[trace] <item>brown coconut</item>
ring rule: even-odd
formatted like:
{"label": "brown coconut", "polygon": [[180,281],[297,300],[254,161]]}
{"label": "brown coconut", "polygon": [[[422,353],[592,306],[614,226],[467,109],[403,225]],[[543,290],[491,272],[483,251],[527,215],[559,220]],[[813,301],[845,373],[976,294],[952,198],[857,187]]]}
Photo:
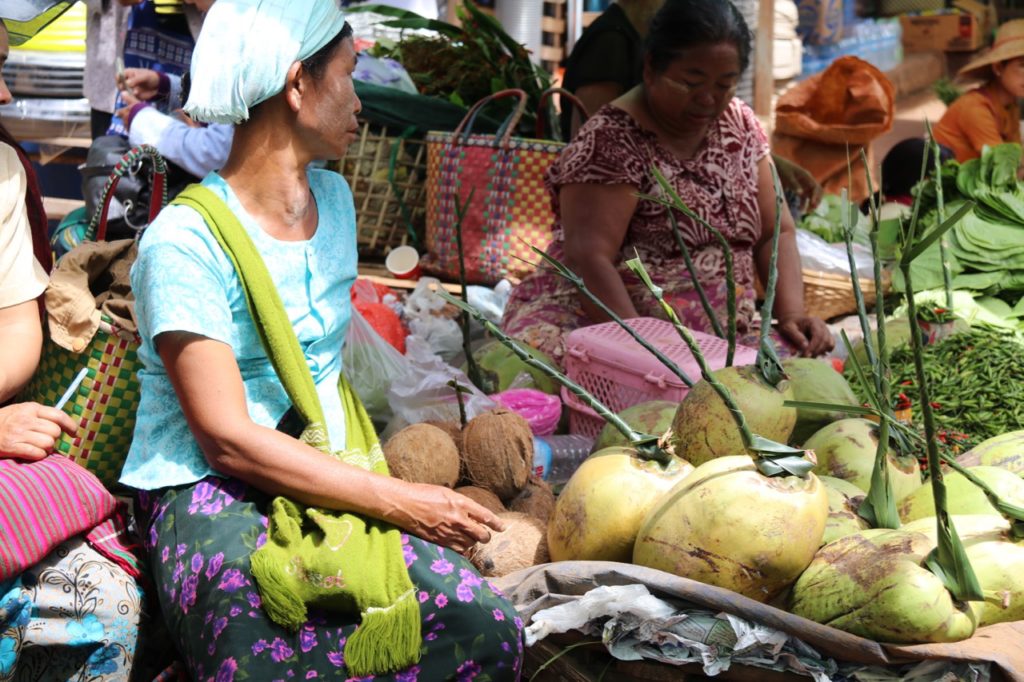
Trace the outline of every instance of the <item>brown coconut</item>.
{"label": "brown coconut", "polygon": [[509,505],[509,510],[526,514],[533,517],[542,522],[546,527],[555,507],[555,497],[551,488],[545,481],[535,475],[531,475],[526,486],[522,491]]}
{"label": "brown coconut", "polygon": [[455,421],[431,420],[424,423],[434,426],[443,430],[451,437],[461,455],[463,449],[463,438],[462,427],[460,423]]}
{"label": "brown coconut", "polygon": [[505,503],[510,502],[525,486],[531,471],[534,453],[533,436],[527,421],[517,413],[502,408],[481,414],[469,421],[463,432],[464,438],[463,462],[465,477],[473,485],[491,490]]}
{"label": "brown coconut", "polygon": [[460,460],[457,447],[447,433],[437,427],[426,424],[414,424],[401,429],[384,444],[383,449],[391,475],[405,481],[437,485],[453,488],[459,479]]}
{"label": "brown coconut", "polygon": [[494,493],[486,489],[474,486],[461,486],[455,488],[455,492],[459,493],[471,499],[495,514],[502,514],[507,512],[508,510]]}
{"label": "brown coconut", "polygon": [[536,519],[525,514],[514,512],[507,512],[499,515],[505,525],[505,530],[499,533],[493,533],[488,543],[474,545],[467,553],[467,558],[484,577],[499,577],[519,570],[550,561],[546,538],[546,526]]}

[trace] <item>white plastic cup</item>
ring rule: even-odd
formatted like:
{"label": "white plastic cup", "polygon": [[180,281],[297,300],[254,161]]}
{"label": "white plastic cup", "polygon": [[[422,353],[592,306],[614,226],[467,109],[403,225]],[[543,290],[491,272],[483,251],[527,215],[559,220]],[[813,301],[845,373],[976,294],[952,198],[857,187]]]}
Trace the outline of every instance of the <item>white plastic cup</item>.
{"label": "white plastic cup", "polygon": [[396,279],[418,279],[421,271],[420,266],[420,257],[415,247],[404,245],[393,248],[388,254],[385,260],[385,267]]}

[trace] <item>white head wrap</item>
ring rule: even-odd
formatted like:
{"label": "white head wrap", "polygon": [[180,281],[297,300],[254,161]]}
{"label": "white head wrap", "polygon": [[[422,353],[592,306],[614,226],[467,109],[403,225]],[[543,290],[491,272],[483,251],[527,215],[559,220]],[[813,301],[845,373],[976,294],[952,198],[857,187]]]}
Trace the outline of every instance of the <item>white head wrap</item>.
{"label": "white head wrap", "polygon": [[208,13],[193,53],[191,64],[191,90],[184,110],[196,120],[211,123],[239,123],[248,119],[250,109],[282,91],[290,65],[314,54],[342,31],[346,17],[339,7],[339,0],[216,0]]}

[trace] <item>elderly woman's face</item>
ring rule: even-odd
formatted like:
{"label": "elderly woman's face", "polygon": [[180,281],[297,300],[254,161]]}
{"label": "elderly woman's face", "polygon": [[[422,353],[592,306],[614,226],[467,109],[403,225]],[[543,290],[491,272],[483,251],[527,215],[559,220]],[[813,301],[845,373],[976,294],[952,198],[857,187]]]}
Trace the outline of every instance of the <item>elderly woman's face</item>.
{"label": "elderly woman's face", "polygon": [[649,104],[660,122],[680,132],[706,128],[724,112],[734,95],[741,75],[739,52],[733,43],[723,42],[707,45],[701,45],[682,51],[661,74],[655,73],[649,66],[645,73],[645,87]]}
{"label": "elderly woman's face", "polygon": [[9,55],[9,37],[6,29],[0,22],[0,105],[4,105],[9,104],[12,100],[12,96],[3,77],[3,70]]}
{"label": "elderly woman's face", "polygon": [[313,82],[314,95],[308,108],[309,121],[320,139],[316,141],[317,149],[323,150],[327,159],[338,159],[343,157],[348,147],[355,138],[359,128],[357,115],[361,110],[361,103],[355,92],[353,77],[357,57],[352,38],[345,38],[334,51],[321,78]]}

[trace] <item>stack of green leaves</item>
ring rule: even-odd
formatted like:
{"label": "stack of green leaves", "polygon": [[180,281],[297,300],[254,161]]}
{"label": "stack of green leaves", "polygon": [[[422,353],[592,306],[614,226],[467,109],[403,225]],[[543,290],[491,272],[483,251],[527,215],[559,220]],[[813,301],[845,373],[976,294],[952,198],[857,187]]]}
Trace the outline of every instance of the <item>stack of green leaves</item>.
{"label": "stack of green leaves", "polygon": [[[844,239],[844,211],[849,211],[849,202],[839,195],[825,194],[817,207],[802,215],[798,227],[817,235],[829,243],[842,243]],[[857,220],[853,228],[854,232],[853,241],[864,246],[869,246],[868,234],[870,230],[870,221],[866,215],[856,211],[854,216]]]}
{"label": "stack of green leaves", "polygon": [[[961,164],[951,160],[942,166],[941,175],[947,216],[953,213],[969,199],[977,205],[950,232],[947,238],[949,262],[954,290],[970,292],[983,307],[1003,317],[1007,327],[1024,330],[1024,186],[1017,177],[1022,151],[1017,143],[985,148],[981,157]],[[927,250],[913,263],[912,278],[916,292],[941,288],[943,284],[942,264],[937,243]],[[916,188],[921,195],[922,224],[927,228],[937,221],[937,198],[933,182],[929,179]],[[880,240],[884,243],[893,241],[896,227],[891,224],[883,227]],[[905,289],[902,277],[897,272],[892,284],[899,290]]]}

